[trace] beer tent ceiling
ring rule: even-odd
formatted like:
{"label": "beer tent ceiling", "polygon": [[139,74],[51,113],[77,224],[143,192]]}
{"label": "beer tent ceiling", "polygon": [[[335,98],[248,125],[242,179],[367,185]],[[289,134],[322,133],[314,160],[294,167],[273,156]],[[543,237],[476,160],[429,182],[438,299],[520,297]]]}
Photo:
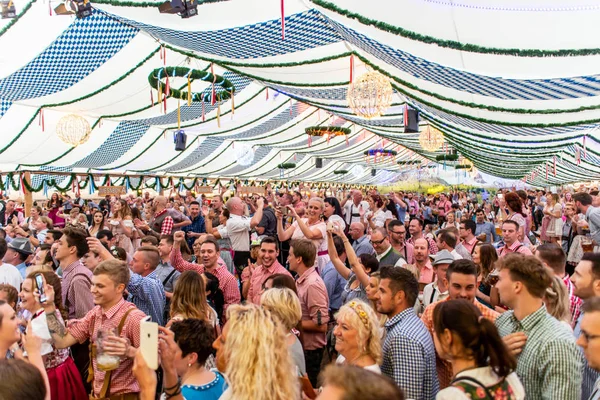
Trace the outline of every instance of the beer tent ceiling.
{"label": "beer tent ceiling", "polygon": [[[581,0],[560,1],[396,0],[369,2],[354,0],[248,0],[208,1],[198,6],[198,16],[187,19],[158,12],[158,2],[104,0],[92,2],[94,14],[82,20],[49,12],[60,3],[47,0],[15,0],[17,19],[0,19],[0,171],[36,170],[34,183],[53,176],[51,172],[112,173],[193,177],[280,178],[279,163],[295,163],[295,167],[284,172],[290,180],[377,183],[406,178],[407,173],[427,174],[429,167],[417,172],[415,166],[398,165],[395,161],[422,160],[422,166],[435,163],[435,156],[454,149],[486,174],[544,185],[600,178],[600,136],[595,128],[600,120],[600,6]],[[174,151],[173,133],[177,128],[177,98],[154,106],[158,93],[149,87],[148,74],[164,65],[206,70],[228,78],[235,86],[234,101],[180,103],[181,125],[189,137],[185,151]],[[382,117],[368,120],[357,117],[347,105],[346,94],[353,59],[355,78],[373,68],[390,78],[394,91],[393,104]],[[404,133],[403,113],[407,104],[420,112],[422,130],[428,123],[444,133],[446,144],[435,154],[421,149],[418,133]],[[68,113],[83,116],[93,128],[89,141],[74,148],[62,142],[54,132],[58,121]],[[351,128],[348,137],[314,138],[310,146],[305,127],[330,124]],[[399,152],[395,160],[365,160],[364,151],[382,146]],[[244,167],[236,161],[247,144],[256,152],[252,164]],[[194,80],[191,90],[210,96],[211,84]],[[171,78],[172,87],[185,87],[186,78]],[[323,168],[314,168],[315,157],[323,158]],[[282,38],[282,4],[285,16],[285,38]]]}

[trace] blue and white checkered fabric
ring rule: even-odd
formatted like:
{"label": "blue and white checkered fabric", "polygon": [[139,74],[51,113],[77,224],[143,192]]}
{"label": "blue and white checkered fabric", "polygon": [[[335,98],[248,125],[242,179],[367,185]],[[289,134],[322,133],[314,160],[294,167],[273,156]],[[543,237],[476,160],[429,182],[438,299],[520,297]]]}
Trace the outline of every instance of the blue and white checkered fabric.
{"label": "blue and white checkered fabric", "polygon": [[34,59],[22,68],[4,79],[0,80],[0,97],[7,100],[17,101],[49,95],[68,88],[77,83],[99,67],[123,48],[138,32],[138,30],[95,12],[92,16],[82,19],[75,19],[72,25],[53,43]]}
{"label": "blue and white checkered fabric", "polygon": [[[68,176],[60,175],[31,173],[31,186],[36,187],[42,184],[44,180],[48,182],[53,178],[57,184],[61,185],[65,180],[69,178]],[[68,167],[55,167],[41,166],[39,171],[52,172],[70,172],[73,170]]]}
{"label": "blue and white checkered fabric", "polygon": [[0,119],[4,116],[12,104],[12,102],[8,100],[2,99],[0,99]]}
{"label": "blue and white checkered fabric", "polygon": [[458,90],[475,94],[505,99],[521,99],[534,100],[563,99],[596,96],[600,95],[600,75],[565,78],[531,80],[503,79],[464,72],[422,59],[411,54],[380,43],[347,27],[332,20],[329,20],[332,27],[347,41],[391,65],[418,78]]}
{"label": "blue and white checkered fabric", "polygon": [[208,157],[212,155],[223,142],[223,138],[212,137],[208,137],[200,143],[197,147],[192,153],[176,164],[170,167],[165,171],[170,172],[175,172],[184,170],[196,165],[204,160],[208,161]]}
{"label": "blue and white checkered fabric", "polygon": [[292,15],[286,17],[285,32],[285,41],[281,36],[281,21],[277,19],[250,25],[216,31],[196,32],[179,31],[146,24],[114,15],[110,16],[147,32],[155,38],[173,45],[202,53],[237,59],[261,58],[291,53],[339,42],[340,38],[327,23],[320,13],[314,10]]}
{"label": "blue and white checkered fabric", "polygon": [[96,168],[103,167],[115,161],[135,145],[141,137],[145,134],[149,127],[146,125],[133,121],[122,121],[101,146],[97,148],[94,152],[82,159],[72,165],[72,167],[81,168]]}
{"label": "blue and white checkered fabric", "polygon": [[[202,112],[202,102],[193,102],[191,106],[187,107],[187,102],[182,100],[181,103],[181,120],[182,122],[194,120],[201,118]],[[157,117],[138,120],[136,121],[148,125],[162,125],[177,124],[177,109],[165,115],[161,115]],[[247,78],[232,72],[227,71],[222,74],[235,85],[235,97],[253,81]],[[205,115],[211,112],[217,108],[218,104],[212,105],[208,102],[204,104],[205,110]],[[202,95],[209,94],[212,90],[212,86],[208,85],[202,92]],[[224,105],[230,103],[230,100],[222,103],[221,111],[224,112]],[[219,93],[224,90],[216,85],[216,92]],[[170,98],[168,101],[172,104],[177,101]]]}
{"label": "blue and white checkered fabric", "polygon": [[306,104],[298,102],[294,102],[291,107],[291,113],[289,105],[276,115],[265,122],[252,128],[237,134],[227,137],[230,139],[238,139],[258,137],[267,133],[275,130],[292,121],[310,107]]}
{"label": "blue and white checkered fabric", "polygon": [[[256,149],[255,154],[254,160],[252,165],[254,165],[258,163],[266,157],[272,149],[271,147],[267,146],[261,146]],[[241,166],[236,163],[234,166],[226,170],[222,171],[222,174],[229,176],[234,176],[239,173],[251,167],[251,166]],[[235,161],[233,157],[231,157],[231,161]]]}

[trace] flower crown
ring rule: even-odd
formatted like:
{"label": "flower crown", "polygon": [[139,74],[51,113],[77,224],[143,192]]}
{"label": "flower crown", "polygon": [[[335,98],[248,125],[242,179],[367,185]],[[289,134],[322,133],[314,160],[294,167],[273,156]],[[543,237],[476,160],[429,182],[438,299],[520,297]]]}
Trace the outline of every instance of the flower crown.
{"label": "flower crown", "polygon": [[368,328],[369,328],[369,320],[367,312],[364,309],[362,305],[358,302],[354,300],[346,304],[358,315],[358,316],[364,325]]}

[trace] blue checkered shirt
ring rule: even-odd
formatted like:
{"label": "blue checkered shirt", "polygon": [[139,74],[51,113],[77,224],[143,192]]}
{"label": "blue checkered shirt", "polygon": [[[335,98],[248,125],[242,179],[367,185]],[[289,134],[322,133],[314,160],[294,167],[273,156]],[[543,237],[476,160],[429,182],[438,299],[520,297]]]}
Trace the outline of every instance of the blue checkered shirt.
{"label": "blue checkered shirt", "polygon": [[[183,232],[206,233],[205,222],[204,217],[200,214],[195,218],[193,219],[189,217],[192,222],[191,224],[183,227],[181,229]],[[197,238],[195,237],[191,237],[186,235],[186,241],[190,249],[192,249],[194,243]]]}
{"label": "blue checkered shirt", "polygon": [[404,391],[406,398],[417,400],[434,400],[439,390],[439,384],[436,369],[435,347],[429,332],[423,323],[415,313],[411,306],[389,320],[385,324],[387,334],[383,346],[383,363],[381,369],[383,374],[393,379],[400,388]]}
{"label": "blue checkered shirt", "polygon": [[136,305],[136,307],[142,311],[147,315],[151,316],[152,321],[157,323],[162,326],[164,322],[163,318],[166,298],[164,288],[161,281],[158,278],[156,269],[153,272],[144,277],[138,274],[132,273],[127,289],[129,295],[128,300]]}

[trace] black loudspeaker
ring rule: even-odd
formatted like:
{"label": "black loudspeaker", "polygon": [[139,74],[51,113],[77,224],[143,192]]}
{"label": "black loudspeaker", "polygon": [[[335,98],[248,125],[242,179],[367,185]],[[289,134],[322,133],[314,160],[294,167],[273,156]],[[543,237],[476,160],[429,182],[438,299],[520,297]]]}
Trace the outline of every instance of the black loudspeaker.
{"label": "black loudspeaker", "polygon": [[184,131],[185,130],[179,130],[174,133],[175,150],[177,151],[181,151],[185,150],[186,146],[187,136]]}
{"label": "black loudspeaker", "polygon": [[404,128],[405,126],[404,133],[418,133],[419,131],[418,122],[419,124],[419,115],[417,110],[413,109],[407,109],[404,113]]}
{"label": "black loudspeaker", "polygon": [[315,158],[315,168],[322,168],[323,166],[323,159],[321,158]]}
{"label": "black loudspeaker", "polygon": [[371,176],[374,177],[375,177],[377,172],[376,169],[371,169]]}

